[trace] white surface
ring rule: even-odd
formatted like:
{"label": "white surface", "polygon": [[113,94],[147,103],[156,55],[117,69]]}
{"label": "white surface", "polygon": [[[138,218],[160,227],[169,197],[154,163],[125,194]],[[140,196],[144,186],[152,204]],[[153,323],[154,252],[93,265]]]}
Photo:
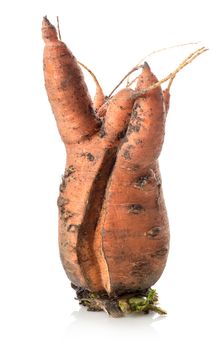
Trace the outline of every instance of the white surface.
{"label": "white surface", "polygon": [[[112,349],[121,346],[126,349],[145,349],[151,345],[151,349],[220,349],[220,250],[220,180],[221,176],[220,163],[221,134],[220,95],[221,58],[220,45],[220,18],[219,1],[96,1],[62,1],[58,7],[57,2],[21,1],[1,2],[1,57],[0,73],[1,81],[1,212],[0,274],[1,278],[0,299],[1,349],[63,349]],[[93,70],[108,93],[121,77],[147,53],[156,49],[180,43],[201,40],[210,50],[179,74],[172,88],[171,106],[168,118],[164,148],[160,158],[164,190],[171,228],[171,247],[167,267],[156,287],[159,293],[161,305],[167,309],[168,317],[156,319],[152,316],[112,319],[102,313],[87,313],[79,308],[59,260],[57,240],[57,211],[56,202],[60,179],[64,167],[65,155],[47,99],[43,84],[42,63],[41,17],[46,14],[55,23],[55,15],[60,14],[61,35],[76,56]],[[161,78],[177,66],[195,47],[184,47],[153,56],[148,60],[155,73]],[[93,93],[93,82],[87,77],[88,82]]]}

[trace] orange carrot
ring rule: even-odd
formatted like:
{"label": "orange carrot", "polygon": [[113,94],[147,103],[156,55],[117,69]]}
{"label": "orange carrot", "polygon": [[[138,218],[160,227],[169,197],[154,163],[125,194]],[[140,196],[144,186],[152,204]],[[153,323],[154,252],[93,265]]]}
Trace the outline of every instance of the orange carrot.
{"label": "orange carrot", "polygon": [[[165,119],[165,108],[161,88],[159,87],[147,93],[144,97],[136,99],[124,142],[118,152],[116,162],[107,186],[97,231],[102,231],[103,239],[103,251],[109,271],[108,281],[104,281],[105,285],[109,288],[108,292],[113,293],[122,290],[138,288],[142,290],[151,287],[159,278],[165,266],[168,251],[169,239],[168,222],[162,194],[160,173],[157,161],[163,142]],[[157,81],[146,63],[138,81],[137,90],[147,88]]]}
{"label": "orange carrot", "polygon": [[[163,195],[158,160],[164,139],[166,115],[169,109],[170,87],[173,80],[178,71],[205,50],[201,49],[188,57],[176,70],[161,81],[157,79],[146,62],[138,78],[135,90],[127,87],[120,90],[114,95],[115,88],[106,100],[102,90],[94,74],[84,65],[94,79],[97,87],[94,104],[87,89],[79,63],[62,41],[57,38],[56,28],[44,17],[42,28],[43,39],[45,43],[44,54],[44,66],[45,86],[61,137],[65,145],[67,154],[66,168],[62,181],[58,200],[59,214],[59,245],[61,261],[81,303],[91,310],[104,310],[116,318],[130,312],[144,312],[155,311],[161,314],[166,313],[156,305],[157,295],[151,287],[160,277],[166,264],[169,246],[169,225]],[[162,92],[161,83],[170,80],[168,87]]]}
{"label": "orange carrot", "polygon": [[55,27],[51,25],[47,18],[43,18],[42,34],[45,42],[44,57],[44,66],[45,84],[51,106],[56,119],[61,136],[64,142],[67,144],[75,143],[82,139],[90,137],[99,128],[99,122],[96,118],[91,99],[88,92],[87,87],[84,81],[82,72],[75,58],[63,42],[58,40]]}

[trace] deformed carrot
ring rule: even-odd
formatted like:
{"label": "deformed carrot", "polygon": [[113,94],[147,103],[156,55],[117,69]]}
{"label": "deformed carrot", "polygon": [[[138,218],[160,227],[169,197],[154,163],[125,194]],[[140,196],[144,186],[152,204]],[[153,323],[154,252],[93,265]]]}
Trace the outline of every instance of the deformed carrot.
{"label": "deformed carrot", "polygon": [[[169,225],[164,201],[158,160],[164,139],[166,116],[169,108],[170,86],[177,73],[206,49],[200,49],[191,55],[172,73],[160,81],[155,77],[147,63],[144,63],[135,90],[128,87],[119,90],[114,96],[112,92],[105,101],[103,92],[94,74],[85,66],[94,79],[97,86],[97,96],[93,104],[87,89],[79,63],[62,41],[57,38],[56,28],[44,17],[42,28],[43,39],[45,43],[44,54],[44,68],[45,84],[50,104],[56,119],[59,131],[66,148],[67,155],[66,168],[62,181],[58,200],[59,214],[59,245],[62,264],[77,293],[80,302],[91,310],[104,310],[116,317],[132,312],[144,312],[155,311],[161,314],[166,313],[157,306],[157,295],[151,287],[160,277],[166,264],[169,247]],[[162,92],[161,84],[169,80],[169,86]]]}

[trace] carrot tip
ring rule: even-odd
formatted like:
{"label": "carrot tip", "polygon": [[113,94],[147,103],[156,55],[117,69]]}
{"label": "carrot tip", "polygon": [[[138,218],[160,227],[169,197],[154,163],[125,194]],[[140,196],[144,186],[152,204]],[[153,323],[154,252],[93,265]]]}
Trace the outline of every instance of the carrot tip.
{"label": "carrot tip", "polygon": [[43,26],[51,26],[52,25],[48,19],[46,14],[43,18],[42,25]]}
{"label": "carrot tip", "polygon": [[42,25],[42,36],[45,43],[49,42],[56,41],[58,40],[56,28],[51,24],[47,17],[48,16],[44,16],[43,18]]}
{"label": "carrot tip", "polygon": [[145,61],[144,60],[143,67],[143,68],[147,68],[150,69],[150,68],[149,64]]}

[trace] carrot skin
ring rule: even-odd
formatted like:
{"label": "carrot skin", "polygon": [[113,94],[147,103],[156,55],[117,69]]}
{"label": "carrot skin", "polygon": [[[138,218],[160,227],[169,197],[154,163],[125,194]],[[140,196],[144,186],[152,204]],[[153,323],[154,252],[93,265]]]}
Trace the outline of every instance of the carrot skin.
{"label": "carrot skin", "polygon": [[132,110],[134,102],[132,98],[132,90],[127,88],[121,90],[114,96],[112,98],[109,102],[104,119],[103,125],[101,131],[101,136],[105,137],[105,142],[109,142],[113,143],[117,142],[123,138],[126,132],[131,115]]}

